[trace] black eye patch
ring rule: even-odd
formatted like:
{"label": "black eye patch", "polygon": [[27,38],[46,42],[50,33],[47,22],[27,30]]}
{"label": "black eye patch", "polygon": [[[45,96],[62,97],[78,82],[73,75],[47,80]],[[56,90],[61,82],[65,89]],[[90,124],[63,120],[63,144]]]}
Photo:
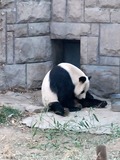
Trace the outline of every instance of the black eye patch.
{"label": "black eye patch", "polygon": [[80,93],[83,94],[85,91],[84,90]]}

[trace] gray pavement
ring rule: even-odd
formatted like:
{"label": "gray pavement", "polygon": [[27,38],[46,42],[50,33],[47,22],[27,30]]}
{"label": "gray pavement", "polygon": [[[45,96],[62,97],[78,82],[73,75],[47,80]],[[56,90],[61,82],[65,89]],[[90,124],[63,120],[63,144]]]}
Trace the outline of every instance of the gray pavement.
{"label": "gray pavement", "polygon": [[[120,112],[113,112],[111,109],[111,103],[109,99],[107,100],[108,104],[106,108],[102,109],[95,109],[85,108],[78,112],[74,112],[70,113],[67,117],[62,117],[53,113],[47,112],[43,112],[44,109],[41,102],[41,95],[40,91],[39,91],[24,93],[10,92],[10,91],[5,94],[0,94],[0,107],[7,106],[21,110],[22,112],[27,111],[31,113],[35,113],[28,117],[24,118],[21,122],[27,126],[32,127],[33,125],[42,129],[52,128],[72,130],[83,132],[83,131],[88,132],[99,134],[104,134],[102,133],[110,134],[113,130],[120,126]],[[38,113],[41,112],[43,113]]]}

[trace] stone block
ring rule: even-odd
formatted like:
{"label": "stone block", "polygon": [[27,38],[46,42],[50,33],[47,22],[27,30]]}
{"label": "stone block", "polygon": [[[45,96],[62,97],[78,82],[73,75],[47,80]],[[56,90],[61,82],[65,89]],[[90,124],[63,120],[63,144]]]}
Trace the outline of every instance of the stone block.
{"label": "stone block", "polygon": [[0,65],[0,90],[2,90],[6,88],[6,79],[4,71],[4,65]]}
{"label": "stone block", "polygon": [[101,7],[103,7],[106,8],[104,7],[109,8],[120,8],[120,1],[118,0],[99,0],[99,6]]}
{"label": "stone block", "polygon": [[42,35],[46,35],[49,34],[50,30],[49,32],[49,23],[45,22],[47,23],[29,23],[29,35],[32,36]]}
{"label": "stone block", "polygon": [[32,62],[36,62],[47,61],[51,59],[51,44],[50,37],[48,36],[45,36],[41,37],[32,37],[20,38],[16,38],[15,41],[15,62],[18,63]]}
{"label": "stone block", "polygon": [[14,27],[15,29],[14,24],[8,24],[7,27],[7,32],[14,32]]}
{"label": "stone block", "polygon": [[83,21],[83,16],[84,8],[84,4],[83,0],[68,0],[67,5],[67,21],[72,22],[79,22]]}
{"label": "stone block", "polygon": [[101,56],[100,59],[100,63],[101,65],[110,66],[118,66],[119,64],[119,58],[117,57],[109,57]]}
{"label": "stone block", "polygon": [[120,56],[120,35],[119,37],[120,33],[120,24],[101,24],[100,39],[100,53],[101,55],[112,56]]}
{"label": "stone block", "polygon": [[6,88],[12,88],[17,87],[15,88],[22,87],[24,87],[22,88],[26,87],[26,84],[25,79],[26,81],[25,72],[25,65],[6,65],[4,68],[5,80]]}
{"label": "stone block", "polygon": [[67,23],[66,36],[66,38],[71,39],[80,39],[80,36],[87,35],[90,33],[90,25],[86,23],[87,24],[81,23]]}
{"label": "stone block", "polygon": [[66,0],[53,0],[52,3],[52,20],[57,22],[58,21],[64,21],[66,17]]}
{"label": "stone block", "polygon": [[25,87],[25,78],[26,80],[25,75],[25,65],[4,65],[0,66],[0,88],[1,90],[11,88],[17,87],[15,88],[20,87]]}
{"label": "stone block", "polygon": [[120,9],[113,9],[115,10],[111,10],[111,22],[114,23],[120,23]]}
{"label": "stone block", "polygon": [[39,88],[41,87],[42,81],[47,72],[52,68],[52,62],[50,61],[48,62],[41,63],[31,64],[27,64],[27,87],[30,88]]}
{"label": "stone block", "polygon": [[99,36],[99,24],[95,23],[92,23],[91,26],[91,35],[94,36]]}
{"label": "stone block", "polygon": [[13,44],[14,46],[13,41],[13,33],[12,32],[8,32],[7,35],[7,64],[13,64],[13,59],[14,55]]}
{"label": "stone block", "polygon": [[51,23],[50,30],[51,30],[50,34],[51,32],[51,38],[55,39],[59,38],[57,39],[80,39],[80,36],[83,35],[88,35],[90,32],[90,24],[76,23]]}
{"label": "stone block", "polygon": [[107,9],[93,8],[86,8],[85,11],[85,21],[88,22],[110,22],[110,11]]}
{"label": "stone block", "polygon": [[17,22],[33,22],[48,21],[50,20],[50,2],[46,2],[42,1],[38,3],[34,1],[29,1],[31,2],[18,2],[17,5]]}
{"label": "stone block", "polygon": [[66,28],[67,24],[65,23],[57,23],[53,22],[52,24],[51,22],[50,29],[51,38],[55,39],[59,38],[57,39],[65,39],[66,37]]}
{"label": "stone block", "polygon": [[98,58],[98,37],[81,37],[81,53],[80,51],[81,55],[80,64],[97,64]]}
{"label": "stone block", "polygon": [[27,24],[16,24],[15,26],[14,24],[14,29],[15,37],[23,37],[28,35],[27,26]]}
{"label": "stone block", "polygon": [[13,8],[14,8],[14,0],[1,0],[1,3],[0,8],[4,9]]}
{"label": "stone block", "polygon": [[7,25],[7,31],[10,32],[14,32],[14,36],[18,38],[19,37],[24,37],[28,36],[28,29],[27,24],[9,24],[11,25]]}
{"label": "stone block", "polygon": [[5,63],[6,61],[6,15],[4,11],[0,11],[0,63]]}
{"label": "stone block", "polygon": [[8,10],[7,13],[7,24],[14,24],[16,21],[16,10]]}
{"label": "stone block", "polygon": [[92,76],[91,81],[91,90],[95,95],[106,97],[110,97],[108,96],[114,93],[118,93],[119,91],[119,67],[111,66],[100,66],[86,65],[82,65],[81,67],[82,69],[87,75]]}
{"label": "stone block", "polygon": [[85,0],[85,7],[93,7],[97,6],[97,0]]}

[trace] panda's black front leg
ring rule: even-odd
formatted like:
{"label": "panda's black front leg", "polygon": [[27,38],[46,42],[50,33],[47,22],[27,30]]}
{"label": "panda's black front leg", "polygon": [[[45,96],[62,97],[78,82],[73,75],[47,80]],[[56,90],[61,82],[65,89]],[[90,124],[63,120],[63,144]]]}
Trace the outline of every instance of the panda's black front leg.
{"label": "panda's black front leg", "polygon": [[106,103],[108,102],[96,99],[86,99],[88,98],[79,100],[79,103],[84,107],[82,108],[87,107],[100,108],[106,108],[104,107],[108,104]]}
{"label": "panda's black front leg", "polygon": [[68,108],[70,112],[80,111],[82,109],[82,105],[80,103],[76,103],[75,100],[69,100],[67,103],[67,108]]}
{"label": "panda's black front leg", "polygon": [[68,111],[73,112],[79,111],[83,108],[78,107],[80,108],[76,107],[72,107],[68,109],[70,110]]}
{"label": "panda's black front leg", "polygon": [[63,107],[60,103],[61,102],[54,102],[50,104],[49,105],[49,111],[51,111],[59,115],[64,116],[65,115],[65,111]]}
{"label": "panda's black front leg", "polygon": [[86,95],[86,99],[94,99],[93,95],[88,91],[87,91]]}

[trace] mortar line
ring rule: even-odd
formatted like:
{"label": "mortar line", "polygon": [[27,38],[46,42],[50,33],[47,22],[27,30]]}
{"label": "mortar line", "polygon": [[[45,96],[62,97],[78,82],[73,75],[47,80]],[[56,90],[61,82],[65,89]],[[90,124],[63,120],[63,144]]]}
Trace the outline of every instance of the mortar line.
{"label": "mortar line", "polygon": [[15,4],[16,12],[15,19],[15,23],[17,23],[17,5],[18,1],[16,0],[15,0]]}
{"label": "mortar line", "polygon": [[25,88],[29,89],[28,88],[27,83],[27,64],[25,64]]}
{"label": "mortar line", "polygon": [[65,7],[66,5],[65,12],[65,20],[63,21],[67,22],[68,15],[67,12],[68,0],[66,0],[66,3]]}
{"label": "mortar line", "polygon": [[98,39],[98,57],[97,55],[98,59],[98,65],[100,65],[100,42],[101,36],[100,38],[101,26],[99,22],[98,26],[99,24],[99,28]]}
{"label": "mortar line", "polygon": [[83,0],[83,21],[85,24],[85,11],[86,5],[85,0]]}
{"label": "mortar line", "polygon": [[7,11],[5,14],[5,43],[6,41],[5,46],[5,59],[7,65],[7,39],[8,41],[7,32]]}
{"label": "mortar line", "polygon": [[15,64],[15,33],[13,31],[13,64]]}
{"label": "mortar line", "polygon": [[120,57],[119,59],[119,94],[120,92]]}

